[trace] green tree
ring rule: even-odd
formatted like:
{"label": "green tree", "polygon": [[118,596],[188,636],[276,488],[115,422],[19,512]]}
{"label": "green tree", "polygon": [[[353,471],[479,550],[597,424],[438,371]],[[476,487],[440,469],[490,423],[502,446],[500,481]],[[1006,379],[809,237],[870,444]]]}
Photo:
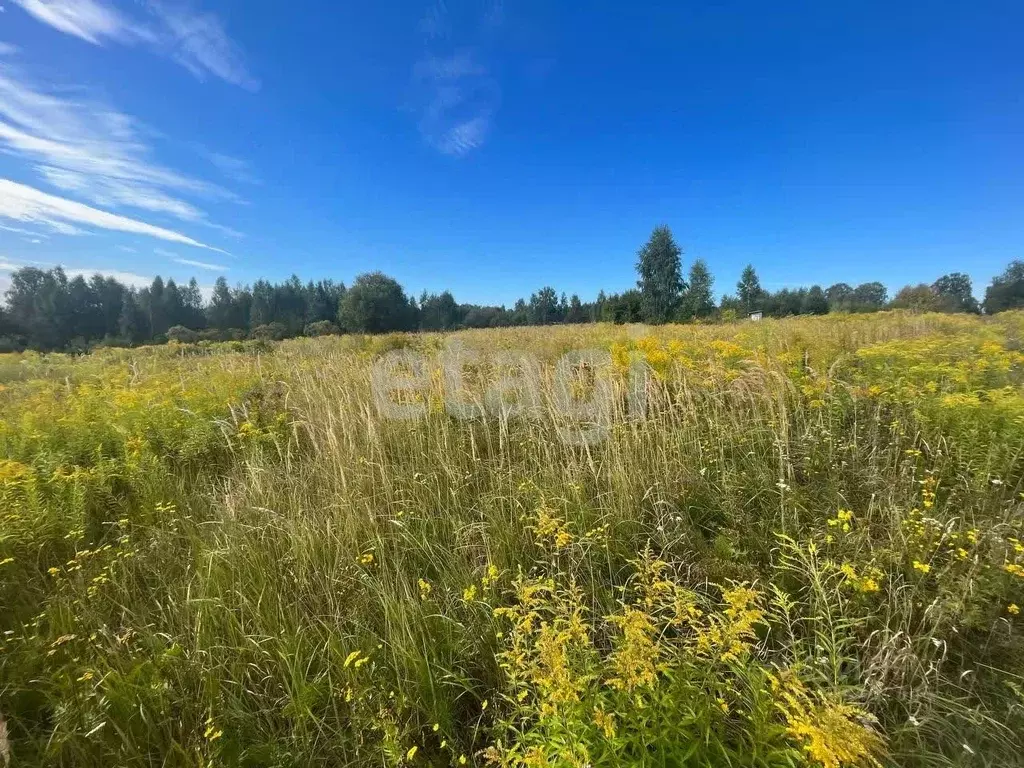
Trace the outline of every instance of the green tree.
{"label": "green tree", "polygon": [[801,309],[801,313],[805,314],[822,315],[829,313],[829,304],[824,290],[818,285],[813,285],[807,292],[804,297]]}
{"label": "green tree", "polygon": [[1001,275],[994,278],[991,284],[986,290],[985,298],[983,304],[985,312],[991,314],[1006,310],[1024,307],[1024,261],[1014,260]]}
{"label": "green tree", "polygon": [[29,347],[43,351],[63,348],[71,339],[69,334],[74,327],[74,319],[71,310],[68,292],[68,279],[60,267],[46,271],[29,267],[17,270],[11,274],[11,283],[6,293],[9,322],[21,331]]}
{"label": "green tree", "polygon": [[908,285],[903,287],[892,300],[891,305],[894,309],[904,309],[919,312],[934,311],[938,309],[939,304],[937,295],[932,287],[922,283],[917,285]]}
{"label": "green tree", "polygon": [[235,304],[234,299],[225,278],[221,275],[215,282],[209,305],[207,309],[209,324],[214,328],[225,330],[238,324],[233,321]]}
{"label": "green tree", "polygon": [[715,310],[715,304],[713,294],[713,278],[705,262],[701,259],[696,259],[690,267],[688,285],[683,302],[684,312],[684,319],[709,317]]}
{"label": "green tree", "polygon": [[138,344],[151,338],[148,328],[148,323],[144,309],[140,306],[137,294],[133,291],[125,295],[118,323],[120,338],[130,344]]}
{"label": "green tree", "polygon": [[830,312],[850,311],[852,298],[854,291],[853,287],[846,283],[840,283],[832,284],[825,292]]}
{"label": "green tree", "polygon": [[401,285],[392,278],[380,272],[374,272],[360,275],[346,292],[340,304],[338,319],[340,326],[345,330],[357,332],[376,333],[404,330],[410,330],[413,318],[412,307]]}
{"label": "green tree", "polygon": [[532,294],[528,306],[529,324],[542,325],[556,323],[561,320],[558,297],[555,289],[550,286],[546,286]]}
{"label": "green tree", "polygon": [[459,307],[452,294],[448,291],[444,291],[440,294],[429,294],[424,291],[419,302],[420,327],[425,330],[436,331],[454,329],[460,322],[460,314]]}
{"label": "green tree", "polygon": [[340,300],[345,291],[344,283],[335,283],[331,280],[322,280],[315,283],[309,281],[305,288],[306,324],[327,321],[334,321],[337,316]]}
{"label": "green tree", "polygon": [[607,300],[606,292],[602,289],[600,290],[592,307],[592,311],[591,322],[598,322],[602,320],[603,308]]}
{"label": "green tree", "polygon": [[274,287],[266,280],[261,279],[254,283],[252,289],[252,303],[250,311],[250,323],[254,328],[262,325],[266,325],[276,320],[275,293]]}
{"label": "green tree", "polygon": [[642,314],[644,321],[652,323],[664,323],[673,317],[679,306],[685,287],[681,272],[681,250],[675,242],[671,232],[667,226],[659,226],[654,229],[648,243],[639,251],[636,269],[639,275],[638,288],[640,293]]}
{"label": "green tree", "polygon": [[881,310],[886,306],[888,296],[887,290],[882,283],[876,281],[860,284],[854,289],[852,297],[853,310],[857,312],[872,312]]}
{"label": "green tree", "polygon": [[641,322],[643,318],[642,295],[637,289],[631,289],[620,294],[607,297],[602,306],[602,321],[620,324]]}
{"label": "green tree", "polygon": [[963,273],[956,272],[940,277],[931,287],[937,299],[936,307],[939,311],[977,313],[979,309],[979,305],[973,294],[972,282],[969,276]]}
{"label": "green tree", "polygon": [[741,274],[740,280],[737,284],[737,295],[744,310],[749,313],[759,308],[759,304],[764,297],[764,292],[761,286],[756,272],[752,264],[748,264],[744,269]]}
{"label": "green tree", "polygon": [[566,323],[575,324],[586,322],[587,317],[580,299],[578,295],[574,293],[570,298],[567,312],[564,319]]}

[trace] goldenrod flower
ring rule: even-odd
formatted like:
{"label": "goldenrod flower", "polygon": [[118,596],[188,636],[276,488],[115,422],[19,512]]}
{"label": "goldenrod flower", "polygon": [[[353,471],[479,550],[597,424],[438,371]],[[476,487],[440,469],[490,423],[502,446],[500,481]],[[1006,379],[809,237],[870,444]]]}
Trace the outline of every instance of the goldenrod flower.
{"label": "goldenrod flower", "polygon": [[613,738],[616,732],[614,716],[599,708],[595,708],[593,718],[595,724],[599,727],[606,738]]}
{"label": "goldenrod flower", "polygon": [[429,597],[432,590],[432,585],[428,582],[421,578],[422,579],[418,579],[418,584],[420,595],[420,600],[427,600]]}

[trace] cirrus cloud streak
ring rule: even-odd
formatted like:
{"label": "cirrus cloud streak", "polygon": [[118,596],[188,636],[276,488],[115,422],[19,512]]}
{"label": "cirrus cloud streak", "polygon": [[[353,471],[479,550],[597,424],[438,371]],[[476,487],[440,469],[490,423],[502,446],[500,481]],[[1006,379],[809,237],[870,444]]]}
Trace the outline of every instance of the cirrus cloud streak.
{"label": "cirrus cloud streak", "polygon": [[163,0],[151,0],[141,3],[142,16],[129,16],[108,0],[12,0],[20,7],[41,22],[59,31],[96,45],[111,41],[125,45],[143,45],[174,60],[200,80],[204,80],[210,75],[251,91],[259,90],[260,83],[248,70],[241,50],[228,36],[220,19],[212,13],[191,11],[185,4]]}
{"label": "cirrus cloud streak", "polygon": [[190,246],[225,253],[222,249],[205,244],[181,233],[116,214],[110,213],[75,201],[49,194],[29,186],[7,179],[0,178],[0,217],[25,223],[42,225],[60,233],[70,228],[77,231],[79,226],[143,235]]}

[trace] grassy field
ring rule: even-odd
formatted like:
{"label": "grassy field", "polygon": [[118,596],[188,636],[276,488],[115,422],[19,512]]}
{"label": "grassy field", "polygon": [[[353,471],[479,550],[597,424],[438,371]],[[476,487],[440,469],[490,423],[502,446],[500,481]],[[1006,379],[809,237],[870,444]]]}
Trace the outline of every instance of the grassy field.
{"label": "grassy field", "polygon": [[[707,326],[573,326],[456,333],[467,351],[525,350],[542,360],[540,404],[531,418],[456,418],[443,404],[450,384],[432,368],[421,420],[384,419],[371,392],[371,367],[383,351],[413,348],[433,361],[451,338],[433,335],[358,337],[100,351],[87,357],[2,355],[0,364],[0,753],[16,766],[870,766],[1024,765],[1024,386],[1024,312],[981,317],[887,314]],[[562,439],[566,419],[550,390],[552,365],[566,350],[608,349],[612,367],[579,375],[582,393],[605,380],[615,404],[607,438],[588,445]],[[647,366],[646,413],[627,408],[629,361]],[[476,398],[499,371],[484,360],[465,379]]]}

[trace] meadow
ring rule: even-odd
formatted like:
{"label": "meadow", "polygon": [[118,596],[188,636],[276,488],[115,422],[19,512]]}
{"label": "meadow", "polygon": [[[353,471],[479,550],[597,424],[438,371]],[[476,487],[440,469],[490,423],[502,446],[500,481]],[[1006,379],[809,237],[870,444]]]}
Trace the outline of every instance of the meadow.
{"label": "meadow", "polygon": [[[888,313],[708,325],[552,327],[107,349],[77,357],[27,352],[0,356],[0,763],[30,766],[969,766],[1024,766],[1024,312],[988,316]],[[392,349],[416,350],[434,359],[454,335],[468,350],[527,350],[543,362],[542,397],[533,418],[455,418],[444,406],[446,379],[433,370],[419,420],[384,418],[370,389],[374,360]],[[564,420],[549,392],[551,366],[567,350],[606,348],[614,364],[603,375],[618,404],[605,440],[579,445],[559,437]],[[645,413],[626,408],[630,361],[647,369]],[[467,378],[484,385],[499,372],[482,363]]]}

